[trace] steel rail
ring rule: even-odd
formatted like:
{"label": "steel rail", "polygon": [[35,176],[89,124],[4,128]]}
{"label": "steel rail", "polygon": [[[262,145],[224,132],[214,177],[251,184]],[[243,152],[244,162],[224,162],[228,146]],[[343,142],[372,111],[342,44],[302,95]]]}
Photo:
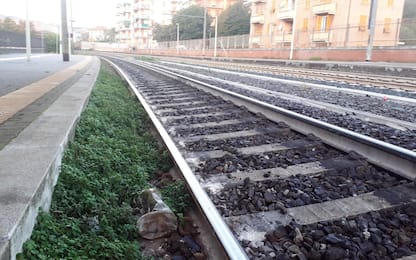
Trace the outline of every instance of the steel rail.
{"label": "steel rail", "polygon": [[247,255],[221,216],[205,191],[200,185],[197,179],[191,169],[171,138],[146,101],[139,91],[135,88],[133,83],[122,69],[107,58],[102,58],[105,60],[115,68],[128,84],[130,88],[134,93],[144,108],[165,144],[174,160],[181,172],[193,194],[193,195],[215,232],[229,258],[235,260],[249,259]]}
{"label": "steel rail", "polygon": [[[406,90],[415,91],[416,89],[416,78],[400,77],[388,77],[380,75],[375,75],[367,76],[369,75],[350,72],[343,72],[339,71],[335,72],[331,71],[325,71],[313,69],[293,68],[286,68],[263,65],[257,65],[233,63],[206,61],[205,63],[201,62],[195,62],[196,64],[209,66],[211,65],[224,68],[224,67],[229,68],[230,66],[234,66],[240,70],[250,72],[261,72],[268,71],[275,75],[286,75],[293,76],[294,74],[302,78],[315,78],[321,80],[326,80],[329,78],[335,81],[341,81],[357,84],[361,84],[364,82],[379,87],[388,87],[388,86]],[[177,62],[181,62],[181,59],[175,58],[166,60],[172,60]]]}
{"label": "steel rail", "polygon": [[[268,76],[251,74],[227,70],[219,68],[213,68],[201,67],[200,65],[180,64],[180,66],[187,67],[197,67],[198,69],[209,70],[221,73],[234,75],[241,76],[247,76],[256,79],[272,81],[281,83],[285,84],[289,84],[300,87],[318,88],[323,89],[334,91],[341,91],[347,93],[358,95],[367,95],[376,97],[381,98],[386,98],[386,97],[390,100],[405,102],[411,104],[416,104],[416,99],[386,94],[362,90],[353,89],[345,88],[341,88],[333,86],[314,83],[293,80],[285,79],[275,78]],[[162,62],[164,63],[177,64],[179,63],[167,62]]]}
{"label": "steel rail", "polygon": [[363,156],[373,163],[411,180],[416,180],[416,152],[363,135],[331,124],[276,106],[227,90],[222,89],[213,85],[170,71],[162,66],[142,61],[129,62],[185,82],[190,82],[196,87],[220,96],[240,105],[246,106],[250,111],[263,113],[268,118],[273,121],[284,121],[293,129],[302,133],[307,134],[311,133],[322,139],[325,143],[347,152],[354,151]]}

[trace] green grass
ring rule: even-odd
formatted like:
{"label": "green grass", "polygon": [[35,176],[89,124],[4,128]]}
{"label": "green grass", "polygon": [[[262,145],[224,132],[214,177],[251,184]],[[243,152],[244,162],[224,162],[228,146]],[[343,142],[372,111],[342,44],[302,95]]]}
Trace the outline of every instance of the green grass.
{"label": "green grass", "polygon": [[145,61],[152,62],[157,60],[156,58],[149,56],[136,56],[135,59]]}
{"label": "green grass", "polygon": [[23,253],[17,255],[18,259],[142,259],[137,241],[138,235],[135,227],[136,219],[132,213],[136,198],[141,191],[149,186],[148,181],[155,171],[167,171],[172,165],[166,152],[158,144],[149,132],[149,121],[143,109],[129,92],[124,82],[105,65],[103,65],[88,105],[77,127],[74,139],[70,144],[64,155],[60,176],[54,191],[50,212],[41,212],[37,219],[37,223],[30,239],[24,244]]}

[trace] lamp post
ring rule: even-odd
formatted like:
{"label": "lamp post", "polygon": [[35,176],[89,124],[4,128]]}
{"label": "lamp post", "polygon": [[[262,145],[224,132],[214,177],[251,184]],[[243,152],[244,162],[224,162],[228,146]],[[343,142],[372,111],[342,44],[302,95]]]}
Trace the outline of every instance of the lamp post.
{"label": "lamp post", "polygon": [[215,19],[215,35],[214,39],[215,37],[214,44],[214,57],[217,57],[217,41],[218,31],[217,33],[218,29],[218,16],[216,16]]}
{"label": "lamp post", "polygon": [[179,23],[176,23],[177,31],[177,36],[176,34],[177,41],[176,46],[177,52],[178,57],[179,55]]}
{"label": "lamp post", "polygon": [[30,29],[29,12],[29,5],[28,0],[26,0],[26,21],[25,25],[26,33],[26,51],[27,61],[29,62],[31,59],[31,40]]}

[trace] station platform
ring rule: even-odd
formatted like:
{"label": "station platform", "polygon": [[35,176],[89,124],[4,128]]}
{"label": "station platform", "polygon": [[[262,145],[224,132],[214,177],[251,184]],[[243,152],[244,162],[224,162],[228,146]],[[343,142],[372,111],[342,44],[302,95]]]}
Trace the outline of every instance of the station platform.
{"label": "station platform", "polygon": [[100,67],[100,62],[98,58],[89,56],[71,56],[71,62],[63,62],[61,55],[33,55],[30,62],[26,62],[26,56],[19,54],[0,55],[0,207],[0,260],[15,259],[16,253],[20,252],[23,244],[31,235],[39,209],[47,211],[51,200],[53,188],[58,178],[61,161],[66,145],[73,135],[75,127],[80,115],[87,103],[89,96],[97,78]]}

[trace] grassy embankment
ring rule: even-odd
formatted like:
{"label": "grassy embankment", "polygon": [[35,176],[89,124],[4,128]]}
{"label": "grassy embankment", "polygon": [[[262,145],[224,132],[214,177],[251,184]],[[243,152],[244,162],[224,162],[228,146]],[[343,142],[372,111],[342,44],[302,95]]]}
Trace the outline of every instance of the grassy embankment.
{"label": "grassy embankment", "polygon": [[[129,92],[125,84],[107,65],[103,65],[96,85],[91,96],[88,106],[84,112],[77,127],[75,137],[65,153],[60,176],[54,192],[50,212],[40,214],[30,240],[25,243],[23,253],[18,255],[18,259],[142,259],[137,241],[136,218],[133,214],[138,194],[145,188],[149,187],[149,182],[155,172],[168,170],[172,165],[167,154],[149,132],[150,123],[143,109]],[[177,193],[178,185],[174,184],[162,191],[162,194]],[[172,188],[177,192],[169,192]]]}

